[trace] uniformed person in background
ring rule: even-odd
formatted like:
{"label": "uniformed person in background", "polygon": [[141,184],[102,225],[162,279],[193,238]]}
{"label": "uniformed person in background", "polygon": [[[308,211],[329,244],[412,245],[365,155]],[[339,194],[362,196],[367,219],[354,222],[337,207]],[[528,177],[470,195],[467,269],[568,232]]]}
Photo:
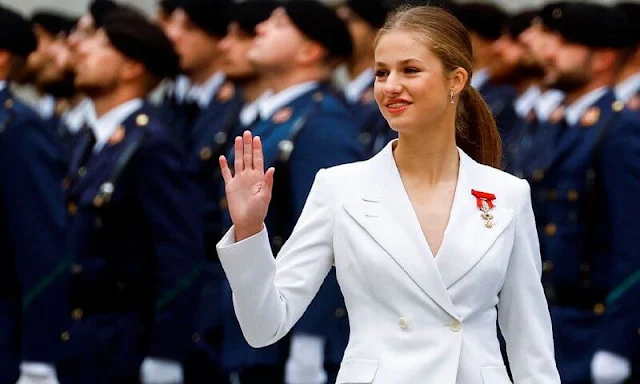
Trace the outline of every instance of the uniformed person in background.
{"label": "uniformed person in background", "polygon": [[154,21],[159,25],[165,30],[169,23],[171,16],[178,6],[178,2],[181,0],[160,0],[157,5],[157,10]]}
{"label": "uniformed person in background", "polygon": [[468,31],[471,39],[473,49],[474,71],[471,81],[471,85],[480,92],[496,117],[500,116],[505,108],[512,103],[515,97],[516,91],[513,87],[493,84],[492,79],[492,71],[496,58],[493,44],[501,37],[503,27],[507,22],[507,14],[495,5],[482,3],[468,3],[458,5],[453,8],[454,15],[464,24]]}
{"label": "uniformed person in background", "polygon": [[625,103],[629,109],[637,112],[640,118],[640,23],[636,21],[640,19],[640,3],[628,3],[621,3],[616,6],[627,15],[628,19],[632,21],[631,26],[631,31],[635,37],[631,45],[622,51],[622,58],[623,64],[617,76],[616,93],[617,98]]}
{"label": "uniformed person in background", "polygon": [[165,76],[175,76],[179,69],[179,59],[170,42],[160,28],[133,10],[112,10],[103,17],[96,33],[81,43],[77,54],[76,85],[94,102],[94,116],[89,130],[75,151],[65,182],[69,223],[67,238],[73,257],[70,295],[69,330],[63,333],[64,353],[58,372],[63,384],[110,383],[179,383],[183,381],[183,369],[180,363],[192,342],[194,313],[199,291],[197,283],[203,260],[202,233],[197,190],[186,175],[187,156],[174,141],[171,131],[152,113],[153,108],[142,100]]}
{"label": "uniformed person in background", "polygon": [[227,105],[234,93],[233,85],[227,82],[224,73],[220,71],[220,62],[222,58],[218,46],[219,41],[227,33],[228,19],[228,8],[231,2],[227,0],[215,1],[189,0],[181,0],[172,14],[169,23],[165,29],[180,57],[181,72],[189,79],[188,83],[179,81],[170,96],[161,107],[171,114],[166,119],[174,128],[178,138],[189,152],[198,155],[195,151],[203,137],[199,134],[204,127],[212,124],[223,115]]}
{"label": "uniformed person in background", "polygon": [[512,86],[516,91],[516,98],[510,104],[505,107],[500,115],[496,116],[496,122],[502,138],[504,148],[503,152],[504,158],[503,165],[508,172],[517,167],[514,163],[518,160],[518,148],[522,137],[526,132],[526,125],[535,119],[535,104],[542,93],[540,83],[545,74],[544,68],[540,63],[520,40],[520,36],[531,24],[538,11],[526,11],[509,17],[504,29],[502,35],[493,45],[496,57],[492,71],[492,80],[494,84]]}
{"label": "uniformed person in background", "polygon": [[[276,167],[274,202],[267,218],[272,230],[270,234],[273,247],[276,251],[288,236],[300,213],[317,171],[322,168],[358,160],[363,157],[362,148],[358,141],[358,127],[353,124],[348,111],[338,99],[331,95],[329,81],[332,72],[339,63],[351,57],[352,45],[347,27],[330,8],[318,2],[307,0],[293,0],[276,9],[268,20],[258,25],[256,39],[247,56],[257,69],[269,82],[274,94],[259,104],[259,122],[251,128],[252,134],[261,136],[265,157],[265,164]],[[305,315],[292,331],[290,355],[286,365],[285,382],[293,384],[309,384],[333,381],[348,338],[346,315],[334,271],[328,278]],[[281,373],[278,379],[277,365],[272,365],[272,383],[282,382]],[[227,214],[227,225],[232,224]]]}
{"label": "uniformed person in background", "polygon": [[36,109],[45,120],[51,120],[51,127],[55,128],[56,115],[58,111],[57,96],[50,93],[51,89],[46,89],[42,78],[43,72],[51,63],[52,58],[49,52],[50,46],[55,42],[58,37],[62,38],[66,36],[70,33],[76,22],[75,18],[59,12],[50,10],[40,10],[33,13],[31,21],[38,43],[37,49],[29,57],[22,77],[21,82],[25,84],[34,85],[39,97],[36,104]]}
{"label": "uniformed person in background", "polygon": [[375,154],[390,140],[397,135],[389,128],[376,103],[373,94],[373,88],[375,77],[374,68],[374,41],[378,31],[383,25],[390,10],[381,0],[349,0],[337,9],[337,14],[348,26],[354,48],[353,54],[346,63],[350,80],[343,90],[343,96],[356,124],[361,129],[359,138],[367,158]]}
{"label": "uniformed person in background", "polygon": [[65,272],[70,262],[64,243],[64,226],[65,222],[64,199],[61,182],[64,175],[64,165],[54,136],[37,113],[15,98],[9,88],[10,82],[24,65],[29,54],[36,50],[37,42],[29,22],[13,11],[0,5],[0,253],[4,262],[0,274],[0,383],[34,384],[39,383],[58,384],[55,368],[60,355],[61,336],[67,320],[67,281]]}
{"label": "uniformed person in background", "polygon": [[627,28],[628,20],[622,12],[613,8],[589,3],[562,3],[550,9],[544,24],[559,35],[559,44],[549,58],[545,83],[566,93],[565,105],[552,114],[550,121],[553,125],[549,133],[554,144],[552,152],[542,167],[534,172],[532,193],[541,203],[536,206],[536,217],[544,228],[541,234],[541,251],[544,261],[543,281],[549,302],[553,326],[557,363],[563,384],[624,383],[631,375],[631,362],[638,345],[640,322],[640,255],[637,250],[640,239],[639,215],[640,175],[640,120],[617,99],[612,89],[619,58],[619,49],[629,46],[632,35]]}

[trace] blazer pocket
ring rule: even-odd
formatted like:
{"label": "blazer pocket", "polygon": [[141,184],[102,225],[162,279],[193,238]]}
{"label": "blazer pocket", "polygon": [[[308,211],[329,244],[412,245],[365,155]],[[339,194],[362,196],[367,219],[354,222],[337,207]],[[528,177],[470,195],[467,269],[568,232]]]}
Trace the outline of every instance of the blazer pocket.
{"label": "blazer pocket", "polygon": [[507,371],[506,366],[502,365],[503,366],[486,366],[481,368],[481,373],[483,380],[483,384],[511,384]]}
{"label": "blazer pocket", "polygon": [[350,358],[343,361],[342,363],[337,377],[336,384],[368,384],[373,382],[378,368],[378,361],[370,359]]}

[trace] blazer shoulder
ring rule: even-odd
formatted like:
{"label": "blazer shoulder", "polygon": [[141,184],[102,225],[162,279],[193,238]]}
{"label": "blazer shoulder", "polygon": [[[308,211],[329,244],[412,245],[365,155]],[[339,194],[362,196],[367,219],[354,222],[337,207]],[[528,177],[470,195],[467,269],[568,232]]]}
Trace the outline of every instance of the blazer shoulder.
{"label": "blazer shoulder", "polygon": [[497,195],[496,196],[496,203],[502,207],[517,210],[524,203],[530,201],[530,188],[529,184],[526,180],[519,178],[499,169],[486,165],[475,163],[475,168],[473,171],[473,181],[472,188]]}

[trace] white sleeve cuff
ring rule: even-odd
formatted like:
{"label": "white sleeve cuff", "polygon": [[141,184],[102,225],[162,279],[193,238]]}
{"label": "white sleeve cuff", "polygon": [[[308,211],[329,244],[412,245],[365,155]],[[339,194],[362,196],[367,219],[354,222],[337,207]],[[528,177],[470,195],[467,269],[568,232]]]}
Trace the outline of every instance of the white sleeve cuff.
{"label": "white sleeve cuff", "polygon": [[54,365],[46,363],[38,362],[25,362],[20,363],[20,369],[21,373],[29,376],[42,377],[56,377],[56,370]]}

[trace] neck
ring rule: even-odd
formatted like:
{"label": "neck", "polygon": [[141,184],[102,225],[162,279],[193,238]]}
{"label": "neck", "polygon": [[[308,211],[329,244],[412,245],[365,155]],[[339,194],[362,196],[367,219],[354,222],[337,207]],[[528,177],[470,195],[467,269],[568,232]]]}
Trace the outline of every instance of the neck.
{"label": "neck", "polygon": [[112,92],[92,98],[94,105],[96,116],[99,118],[113,109],[122,104],[131,100],[145,97],[142,92],[135,91],[129,88],[122,87],[112,91]]}
{"label": "neck", "polygon": [[415,178],[428,185],[435,185],[442,181],[450,180],[457,177],[459,156],[455,141],[455,128],[440,126],[432,126],[429,135],[423,133],[413,134],[401,133],[394,152],[396,163],[401,174]]}
{"label": "neck", "polygon": [[572,104],[586,94],[599,88],[611,85],[611,76],[602,76],[598,78],[593,78],[588,84],[581,88],[577,90],[566,93],[565,102],[568,106]]}
{"label": "neck", "polygon": [[374,61],[373,56],[367,55],[352,61],[348,62],[348,71],[350,80],[354,80],[361,74],[365,71],[371,68]]}
{"label": "neck", "polygon": [[264,75],[274,93],[278,93],[295,85],[311,81],[316,81],[320,82],[328,79],[330,75],[328,71],[320,68],[299,68],[301,69],[296,69],[286,72],[273,72]]}
{"label": "neck", "polygon": [[189,73],[188,77],[193,85],[199,85],[203,84],[207,81],[219,71],[218,61],[212,61],[209,65],[198,70],[194,70],[193,72]]}
{"label": "neck", "polygon": [[268,90],[270,88],[268,83],[263,77],[259,77],[252,81],[248,82],[242,86],[245,104],[246,102],[248,104],[253,102],[258,99],[258,97]]}
{"label": "neck", "polygon": [[640,62],[636,62],[638,63],[631,63],[625,66],[620,72],[617,78],[617,83],[621,83],[627,80],[633,76],[639,73],[640,73]]}

